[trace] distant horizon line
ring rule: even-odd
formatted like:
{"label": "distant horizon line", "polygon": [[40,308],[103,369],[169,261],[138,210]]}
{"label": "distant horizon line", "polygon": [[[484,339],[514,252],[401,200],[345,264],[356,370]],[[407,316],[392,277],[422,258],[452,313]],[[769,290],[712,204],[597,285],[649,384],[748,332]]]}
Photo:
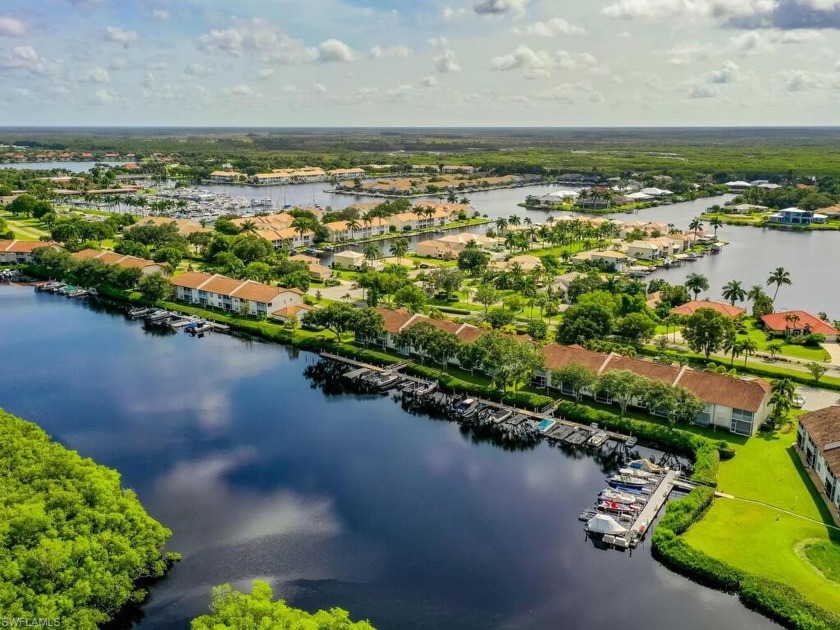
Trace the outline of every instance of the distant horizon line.
{"label": "distant horizon line", "polygon": [[467,126],[458,125],[414,126],[409,125],[395,126],[328,126],[309,125],[287,126],[252,125],[167,125],[163,124],[135,125],[27,125],[0,125],[0,130],[91,129],[198,129],[261,130],[388,130],[537,130],[576,130],[633,129],[656,130],[679,129],[801,129],[809,130],[824,129],[840,129],[840,124],[836,125],[582,125],[560,126]]}

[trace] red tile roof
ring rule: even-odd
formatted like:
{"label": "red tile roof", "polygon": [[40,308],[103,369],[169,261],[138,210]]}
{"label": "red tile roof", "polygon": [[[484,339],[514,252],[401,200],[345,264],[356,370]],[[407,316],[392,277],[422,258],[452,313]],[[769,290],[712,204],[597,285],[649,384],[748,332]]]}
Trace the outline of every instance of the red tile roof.
{"label": "red tile roof", "polygon": [[53,242],[39,241],[0,240],[0,252],[15,253],[30,253],[39,248],[44,247],[58,247],[59,245]]}
{"label": "red tile roof", "polygon": [[[799,422],[809,434],[826,460],[832,471],[836,474],[840,474],[840,406],[832,406],[810,412],[801,416]],[[826,450],[827,446],[831,446],[830,450]]]}
{"label": "red tile roof", "polygon": [[726,303],[709,301],[704,300],[702,301],[692,301],[670,310],[672,314],[687,316],[694,314],[699,308],[708,308],[716,311],[730,318],[735,318],[747,313],[745,309],[731,305]]}
{"label": "red tile roof", "polygon": [[746,380],[708,372],[699,372],[689,369],[685,369],[677,384],[687,389],[703,400],[718,405],[754,412],[759,410],[771,388],[770,384],[762,379]]}
{"label": "red tile roof", "polygon": [[[828,335],[836,335],[840,334],[837,330],[822,320],[804,311],[798,310],[793,311],[786,311],[763,316],[761,319],[768,329],[778,332],[786,332],[793,329],[803,330],[807,327],[810,327],[810,332]],[[784,319],[791,316],[798,316],[798,321],[794,322]]]}

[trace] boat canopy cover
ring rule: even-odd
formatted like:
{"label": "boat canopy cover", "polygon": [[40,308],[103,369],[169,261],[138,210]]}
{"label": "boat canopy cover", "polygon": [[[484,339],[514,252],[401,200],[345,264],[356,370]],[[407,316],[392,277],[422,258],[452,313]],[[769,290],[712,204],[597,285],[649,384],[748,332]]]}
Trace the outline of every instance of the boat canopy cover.
{"label": "boat canopy cover", "polygon": [[638,460],[635,460],[629,463],[630,467],[649,472],[653,473],[657,473],[663,470],[661,467],[647,459],[642,459]]}
{"label": "boat canopy cover", "polygon": [[603,514],[598,514],[589,520],[587,524],[588,531],[596,533],[607,534],[622,534],[627,532],[628,530],[615,521],[611,516]]}

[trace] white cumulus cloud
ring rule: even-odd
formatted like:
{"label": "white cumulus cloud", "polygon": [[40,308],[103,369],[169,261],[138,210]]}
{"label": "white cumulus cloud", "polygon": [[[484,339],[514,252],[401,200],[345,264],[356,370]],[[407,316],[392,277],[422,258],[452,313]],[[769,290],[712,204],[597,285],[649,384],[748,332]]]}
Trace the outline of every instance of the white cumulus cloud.
{"label": "white cumulus cloud", "polygon": [[[573,25],[561,18],[554,18],[549,20],[535,22],[526,26],[522,31],[524,34],[539,37],[551,38],[558,37],[565,35],[582,34],[586,32],[584,28],[579,26]],[[519,29],[514,29],[517,34]]]}
{"label": "white cumulus cloud", "polygon": [[86,81],[94,83],[106,83],[110,82],[110,76],[108,70],[102,67],[97,67],[88,71],[85,75]]}
{"label": "white cumulus cloud", "polygon": [[108,40],[126,45],[126,46],[136,41],[139,37],[137,32],[119,27],[110,26],[106,26],[105,33],[105,38]]}
{"label": "white cumulus cloud", "polygon": [[26,35],[28,31],[27,25],[21,20],[11,17],[0,15],[0,36],[13,37],[20,37]]}
{"label": "white cumulus cloud", "polygon": [[491,69],[499,71],[508,71],[521,69],[526,77],[532,79],[549,76],[552,69],[556,67],[557,61],[550,53],[540,50],[536,51],[523,44],[509,54],[495,57],[490,62]]}
{"label": "white cumulus cloud", "polygon": [[508,14],[521,15],[526,11],[529,0],[480,0],[473,5],[474,12],[480,15],[499,15]]}
{"label": "white cumulus cloud", "polygon": [[411,50],[407,47],[403,45],[399,45],[393,47],[385,48],[378,46],[374,46],[369,53],[370,57],[374,59],[399,58],[408,58],[411,54]]}
{"label": "white cumulus cloud", "polygon": [[434,58],[435,68],[438,72],[442,74],[460,72],[461,68],[454,50],[450,49],[446,49],[439,55]]}
{"label": "white cumulus cloud", "polygon": [[356,54],[348,45],[341,41],[336,39],[329,39],[322,43],[318,47],[318,61],[325,63],[332,62],[353,62],[356,58]]}

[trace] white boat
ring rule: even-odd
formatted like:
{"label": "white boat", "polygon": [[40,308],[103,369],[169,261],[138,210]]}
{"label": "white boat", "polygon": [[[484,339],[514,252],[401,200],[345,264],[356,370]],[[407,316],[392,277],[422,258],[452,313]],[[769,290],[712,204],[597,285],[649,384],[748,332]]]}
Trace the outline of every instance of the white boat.
{"label": "white boat", "polygon": [[588,533],[600,535],[619,535],[628,533],[628,529],[619,524],[613,517],[605,514],[597,514],[590,519],[586,524],[585,528]]}
{"label": "white boat", "polygon": [[637,468],[629,467],[630,468],[625,467],[620,469],[619,472],[622,475],[644,479],[648,479],[654,475],[641,469]]}
{"label": "white boat", "polygon": [[614,501],[627,504],[640,504],[644,503],[648,500],[641,495],[625,492],[611,488],[607,488],[600,492],[598,496],[600,500],[609,501]]}

